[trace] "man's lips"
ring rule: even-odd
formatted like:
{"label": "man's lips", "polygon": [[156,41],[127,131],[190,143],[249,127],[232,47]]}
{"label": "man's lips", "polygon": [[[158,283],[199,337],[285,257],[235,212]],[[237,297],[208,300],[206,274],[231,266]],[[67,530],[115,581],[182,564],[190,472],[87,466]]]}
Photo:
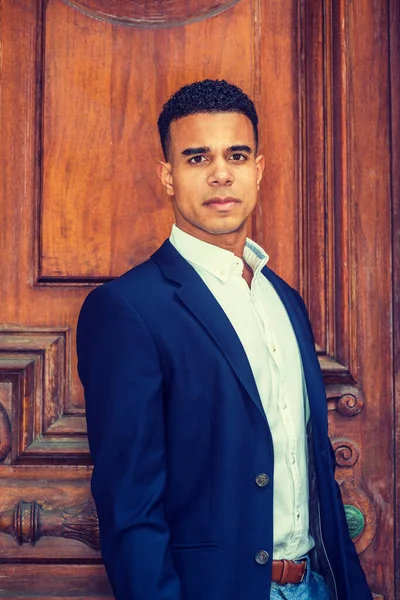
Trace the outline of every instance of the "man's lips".
{"label": "man's lips", "polygon": [[231,197],[213,197],[203,202],[203,205],[213,209],[221,211],[228,210],[240,202],[237,198]]}

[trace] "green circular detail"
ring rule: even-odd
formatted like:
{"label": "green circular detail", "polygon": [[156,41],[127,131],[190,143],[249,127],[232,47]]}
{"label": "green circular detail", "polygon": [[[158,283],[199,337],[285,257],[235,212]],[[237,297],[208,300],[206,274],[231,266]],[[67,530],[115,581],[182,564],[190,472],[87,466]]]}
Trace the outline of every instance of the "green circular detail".
{"label": "green circular detail", "polygon": [[365,521],[363,513],[356,507],[345,503],[344,507],[347,523],[351,539],[355,539],[363,530],[365,526]]}

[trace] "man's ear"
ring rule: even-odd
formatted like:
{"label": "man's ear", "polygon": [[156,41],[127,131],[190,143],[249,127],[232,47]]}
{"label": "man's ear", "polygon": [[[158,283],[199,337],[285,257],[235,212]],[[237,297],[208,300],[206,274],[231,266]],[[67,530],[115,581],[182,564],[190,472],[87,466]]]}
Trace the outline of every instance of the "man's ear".
{"label": "man's ear", "polygon": [[257,181],[257,189],[259,189],[262,178],[265,165],[265,160],[263,155],[258,155],[256,158]]}
{"label": "man's ear", "polygon": [[173,196],[174,194],[173,182],[172,169],[171,164],[167,162],[159,161],[157,165],[157,173],[160,178],[162,183],[166,189],[167,195]]}

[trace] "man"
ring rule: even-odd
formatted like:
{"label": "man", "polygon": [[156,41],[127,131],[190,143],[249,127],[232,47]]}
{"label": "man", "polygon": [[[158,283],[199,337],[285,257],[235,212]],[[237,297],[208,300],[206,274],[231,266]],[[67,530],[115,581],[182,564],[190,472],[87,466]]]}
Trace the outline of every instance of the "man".
{"label": "man", "polygon": [[264,168],[264,157],[258,154],[257,116],[252,101],[237,87],[222,81],[207,80],[183,87],[165,104],[158,123],[165,160],[159,162],[158,173],[173,204],[176,221],[170,237],[148,261],[91,293],[82,308],[78,326],[79,373],[85,389],[89,440],[94,466],[92,489],[99,516],[103,558],[117,600],[264,600],[268,598],[354,600],[372,599],[348,532],[339,490],[334,480],[334,457],[327,435],[326,397],[307,313],[300,296],[266,266],[268,255],[245,236]]}

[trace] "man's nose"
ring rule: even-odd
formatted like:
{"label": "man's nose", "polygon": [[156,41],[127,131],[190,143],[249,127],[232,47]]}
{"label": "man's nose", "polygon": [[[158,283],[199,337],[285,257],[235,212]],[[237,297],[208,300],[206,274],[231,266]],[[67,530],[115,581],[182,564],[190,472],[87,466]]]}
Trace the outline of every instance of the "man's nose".
{"label": "man's nose", "polygon": [[234,177],[228,161],[222,158],[218,159],[215,159],[212,163],[211,171],[209,175],[208,180],[209,185],[230,185],[234,182]]}

